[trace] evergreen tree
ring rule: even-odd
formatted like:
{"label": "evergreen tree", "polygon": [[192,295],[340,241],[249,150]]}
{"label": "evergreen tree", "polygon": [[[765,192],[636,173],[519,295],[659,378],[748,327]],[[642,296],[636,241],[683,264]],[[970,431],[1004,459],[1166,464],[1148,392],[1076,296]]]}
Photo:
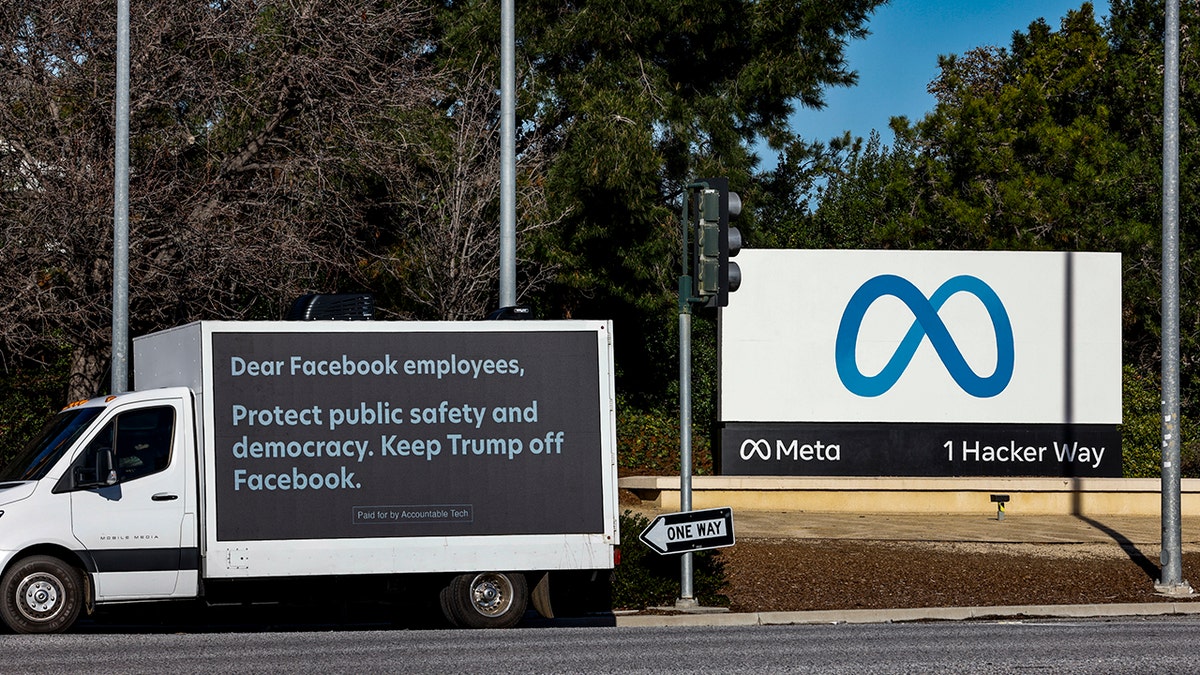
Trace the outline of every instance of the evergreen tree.
{"label": "evergreen tree", "polygon": [[[1123,325],[1126,363],[1143,376],[1159,372],[1162,196],[1162,89],[1164,9],[1162,0],[1113,0],[1107,23],[1097,22],[1090,2],[1064,16],[1057,31],[1041,19],[1014,34],[1008,47],[985,46],[939,59],[940,76],[929,86],[937,101],[935,109],[917,122],[893,119],[897,142],[889,149],[874,140],[836,155],[827,173],[828,185],[815,212],[800,204],[774,218],[816,245],[840,247],[1113,251],[1123,253]],[[1180,180],[1181,322],[1185,418],[1200,404],[1200,372],[1195,366],[1200,350],[1200,306],[1191,300],[1200,294],[1200,279],[1187,272],[1200,264],[1200,177],[1194,169],[1200,159],[1197,121],[1200,114],[1200,43],[1181,40]],[[1180,12],[1184,36],[1200,19],[1200,8],[1186,2]]]}
{"label": "evergreen tree", "polygon": [[[795,105],[820,106],[825,87],[852,84],[856,76],[845,67],[843,51],[848,40],[865,36],[866,17],[883,0],[721,0],[717,2],[654,0],[632,3],[609,0],[582,0],[570,3],[538,1],[519,5],[516,20],[520,128],[518,157],[536,144],[547,144],[550,161],[544,175],[527,178],[545,183],[552,212],[566,215],[535,242],[539,256],[558,262],[560,273],[539,301],[542,316],[615,319],[621,390],[648,405],[669,393],[674,369],[674,306],[680,244],[679,196],[685,184],[697,177],[727,175],[751,205],[755,196],[750,179],[756,160],[748,148],[760,137],[782,148],[792,137],[786,122]],[[463,64],[497,57],[499,16],[496,3],[465,0],[448,2],[439,12],[441,62]]]}

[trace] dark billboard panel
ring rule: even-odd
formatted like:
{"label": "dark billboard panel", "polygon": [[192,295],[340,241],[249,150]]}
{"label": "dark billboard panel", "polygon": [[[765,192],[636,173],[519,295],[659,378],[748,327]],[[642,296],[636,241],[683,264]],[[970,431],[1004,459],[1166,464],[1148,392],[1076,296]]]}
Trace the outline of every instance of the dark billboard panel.
{"label": "dark billboard panel", "polygon": [[216,534],[219,541],[293,539],[591,533],[604,532],[603,503],[602,402],[608,404],[598,373],[599,349],[596,331],[346,332],[214,332],[211,337],[213,470],[216,486]]}

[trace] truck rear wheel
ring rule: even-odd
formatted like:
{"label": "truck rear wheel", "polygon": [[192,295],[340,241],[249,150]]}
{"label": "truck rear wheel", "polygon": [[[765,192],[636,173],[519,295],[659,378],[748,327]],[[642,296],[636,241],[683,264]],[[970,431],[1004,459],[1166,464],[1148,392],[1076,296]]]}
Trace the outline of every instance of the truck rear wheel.
{"label": "truck rear wheel", "polygon": [[536,611],[545,618],[551,619],[583,616],[589,613],[611,611],[611,570],[559,570],[542,573],[531,591],[530,602]]}
{"label": "truck rear wheel", "polygon": [[19,633],[54,633],[66,631],[79,615],[83,598],[83,581],[77,569],[56,558],[47,556],[32,556],[15,563],[0,580],[0,616],[8,627]]}
{"label": "truck rear wheel", "polygon": [[452,589],[449,585],[441,589],[439,596],[439,602],[444,617],[449,624],[453,627],[458,628],[462,627],[459,622],[452,594]]}
{"label": "truck rear wheel", "polygon": [[526,609],[528,600],[528,585],[522,573],[482,572],[455,576],[442,594],[443,608],[449,621],[455,625],[467,628],[506,628],[514,626],[522,617]]}

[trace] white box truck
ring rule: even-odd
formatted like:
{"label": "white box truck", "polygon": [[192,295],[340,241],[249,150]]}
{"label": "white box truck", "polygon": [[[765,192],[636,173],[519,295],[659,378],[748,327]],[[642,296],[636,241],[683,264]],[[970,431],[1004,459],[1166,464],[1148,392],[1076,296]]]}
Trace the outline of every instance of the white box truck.
{"label": "white box truck", "polygon": [[614,394],[610,323],[581,321],[415,322],[203,322],[135,338],[133,351],[134,391],[68,405],[38,438],[0,473],[0,616],[13,631],[61,632],[97,604],[192,598],[224,601],[306,593],[324,581],[434,589],[447,620],[464,627],[506,627],[518,622],[529,601],[548,614],[550,579],[604,574],[613,567],[618,541]]}

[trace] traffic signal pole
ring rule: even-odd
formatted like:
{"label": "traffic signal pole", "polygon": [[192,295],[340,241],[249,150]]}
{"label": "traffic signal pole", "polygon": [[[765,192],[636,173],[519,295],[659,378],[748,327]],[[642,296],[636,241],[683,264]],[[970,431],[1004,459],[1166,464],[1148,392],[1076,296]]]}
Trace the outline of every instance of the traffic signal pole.
{"label": "traffic signal pole", "polygon": [[[692,468],[691,405],[691,311],[686,302],[682,302],[679,317],[680,343],[680,405],[681,511],[690,511],[692,507],[691,472]],[[676,603],[677,608],[692,608],[698,605],[693,591],[694,564],[692,552],[683,552],[681,556],[681,588],[680,597]]]}
{"label": "traffic signal pole", "polygon": [[[680,511],[692,511],[692,395],[691,333],[693,305],[698,304],[708,307],[719,307],[727,305],[729,292],[736,290],[740,280],[740,270],[728,258],[736,255],[741,246],[741,237],[737,229],[729,227],[729,221],[741,212],[741,201],[737,194],[729,191],[727,178],[710,178],[686,185],[681,217],[681,273],[678,286],[679,338],[680,470]],[[683,552],[681,556],[681,592],[675,608],[682,610],[700,610],[694,594],[694,561],[692,552]]]}
{"label": "traffic signal pole", "polygon": [[[692,184],[687,186],[681,217],[682,243],[681,270],[678,287],[679,332],[680,480],[680,511],[689,511],[692,507],[692,448],[691,355],[692,279],[689,269],[689,247],[691,223],[692,189],[704,186],[700,184]],[[693,553],[686,552],[681,555],[681,591],[676,603],[677,609],[691,609],[699,606],[693,591],[694,567]]]}

